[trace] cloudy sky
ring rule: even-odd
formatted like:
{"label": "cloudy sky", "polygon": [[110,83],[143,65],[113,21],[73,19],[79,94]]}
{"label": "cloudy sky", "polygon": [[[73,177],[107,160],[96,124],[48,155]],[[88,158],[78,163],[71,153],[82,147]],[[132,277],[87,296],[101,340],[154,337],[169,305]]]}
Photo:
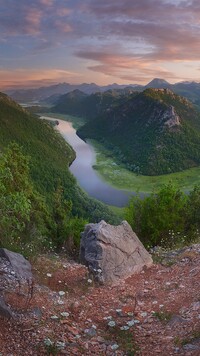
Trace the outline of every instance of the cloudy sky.
{"label": "cloudy sky", "polygon": [[94,82],[98,84],[119,83],[146,83],[155,77],[164,78],[172,83],[187,80],[200,81],[200,0],[33,0],[0,0],[0,88],[21,87],[34,87],[61,82],[79,83],[86,82]]}

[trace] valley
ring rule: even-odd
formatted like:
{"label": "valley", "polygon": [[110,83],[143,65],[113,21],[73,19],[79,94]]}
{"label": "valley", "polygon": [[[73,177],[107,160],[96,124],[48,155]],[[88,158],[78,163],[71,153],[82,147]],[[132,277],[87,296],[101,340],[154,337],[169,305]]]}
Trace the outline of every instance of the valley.
{"label": "valley", "polygon": [[[140,195],[147,194],[158,191],[163,184],[168,184],[170,181],[183,191],[187,191],[192,190],[193,186],[200,183],[200,167],[196,167],[179,172],[169,174],[154,176],[146,176],[134,173],[129,170],[122,164],[117,163],[112,153],[100,143],[94,140],[89,140],[90,146],[95,155],[95,162],[94,160],[94,155],[90,161],[89,176],[100,184],[95,188],[100,190],[100,192],[93,192],[87,178],[87,183],[82,185],[84,179],[81,172],[81,166],[78,170],[78,162],[75,160],[70,169],[78,180],[80,185],[92,196],[105,202],[110,205],[121,206],[127,203],[129,199],[130,192],[134,192],[134,194],[140,193]],[[84,118],[56,113],[45,113],[48,117],[66,121],[73,124],[71,125],[76,129],[78,129],[86,123]],[[110,200],[106,193],[108,188],[103,181],[107,183],[111,186],[118,189],[128,191],[124,193],[120,191],[117,195],[117,196]],[[69,142],[69,138],[65,137],[72,146],[76,152],[81,146],[75,147],[73,142]],[[105,189],[105,196],[102,192],[103,186]],[[60,125],[58,128],[61,133],[62,129]],[[99,174],[97,175],[94,174],[94,169]],[[121,197],[118,201],[118,194]],[[109,192],[111,193],[112,189],[110,188]],[[104,201],[103,195],[106,197]],[[90,155],[89,150],[88,153]]]}
{"label": "valley", "polygon": [[[72,125],[72,123],[70,120],[70,116],[67,117],[68,121],[66,121],[59,119],[60,116],[55,114],[54,118],[51,116],[46,115],[41,117],[41,119],[52,120],[58,119],[59,124],[56,128],[66,140],[68,144],[70,144],[76,153],[76,157],[70,166],[69,170],[70,170],[77,180],[81,188],[86,192],[92,197],[97,199],[109,205],[121,207],[125,206],[128,202],[130,197],[132,194],[129,190],[125,191],[121,190],[121,188],[117,189],[110,185],[106,183],[93,168],[95,164],[96,158],[96,153],[93,147],[90,143],[85,142],[78,137],[75,130]],[[75,123],[77,121],[74,119]]]}

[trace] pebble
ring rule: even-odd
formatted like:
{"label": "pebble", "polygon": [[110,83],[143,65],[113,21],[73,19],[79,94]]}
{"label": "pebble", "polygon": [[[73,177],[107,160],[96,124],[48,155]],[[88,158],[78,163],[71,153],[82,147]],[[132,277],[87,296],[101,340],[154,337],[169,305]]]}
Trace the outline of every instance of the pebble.
{"label": "pebble", "polygon": [[62,312],[59,314],[63,317],[68,317],[69,315],[69,313],[67,312]]}
{"label": "pebble", "polygon": [[113,344],[111,347],[112,350],[114,351],[118,349],[119,347],[119,345],[117,344]]}
{"label": "pebble", "polygon": [[130,329],[131,328],[127,325],[123,325],[125,326],[120,327],[120,330],[124,330],[125,331]]}
{"label": "pebble", "polygon": [[140,323],[139,320],[135,320],[137,319],[133,320],[135,319],[129,321],[128,320],[127,325],[130,327],[136,324]]}
{"label": "pebble", "polygon": [[65,294],[65,292],[64,291],[60,291],[58,292],[59,296],[64,296]]}
{"label": "pebble", "polygon": [[148,315],[147,312],[144,312],[140,313],[141,317],[146,317]]}
{"label": "pebble", "polygon": [[59,299],[57,302],[57,304],[62,305],[65,303],[63,301]]}
{"label": "pebble", "polygon": [[56,347],[61,350],[65,348],[65,342],[63,342],[57,341],[56,343]]}
{"label": "pebble", "polygon": [[92,327],[88,329],[83,330],[85,331],[84,332],[87,336],[92,337],[96,336],[96,330]]}
{"label": "pebble", "polygon": [[50,319],[54,320],[58,320],[59,319],[58,316],[54,315],[50,317],[52,318]]}

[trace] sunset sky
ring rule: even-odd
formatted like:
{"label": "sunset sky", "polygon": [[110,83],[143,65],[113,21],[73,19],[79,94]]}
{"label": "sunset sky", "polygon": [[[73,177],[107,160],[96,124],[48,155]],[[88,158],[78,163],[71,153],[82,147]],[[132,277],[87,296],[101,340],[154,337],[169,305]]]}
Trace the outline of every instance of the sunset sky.
{"label": "sunset sky", "polygon": [[155,77],[163,78],[172,83],[188,80],[200,81],[200,0],[75,0],[0,0],[0,86],[1,90],[12,87],[35,87],[53,84],[59,82],[80,83],[85,82],[94,82],[101,85],[116,82],[120,84],[138,83],[145,84]]}

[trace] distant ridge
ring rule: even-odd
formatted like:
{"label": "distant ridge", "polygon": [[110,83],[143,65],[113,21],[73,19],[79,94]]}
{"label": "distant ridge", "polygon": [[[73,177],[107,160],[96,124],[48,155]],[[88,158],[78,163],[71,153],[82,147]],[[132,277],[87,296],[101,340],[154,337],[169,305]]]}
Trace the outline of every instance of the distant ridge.
{"label": "distant ridge", "polygon": [[15,100],[20,103],[25,103],[29,102],[34,103],[38,103],[38,102],[50,104],[55,104],[61,95],[63,95],[73,91],[77,89],[89,95],[98,92],[104,92],[110,90],[123,90],[129,88],[135,91],[142,91],[148,88],[155,88],[159,89],[166,88],[170,89],[176,94],[184,96],[200,108],[200,83],[192,81],[179,82],[174,84],[171,84],[167,81],[161,78],[155,78],[146,85],[128,84],[130,85],[121,85],[114,83],[109,85],[101,86],[94,83],[71,84],[69,83],[59,83],[55,85],[33,89],[24,89],[12,90],[4,91]]}
{"label": "distant ridge", "polygon": [[[97,92],[103,92],[112,89],[123,89],[128,86],[126,85],[122,85],[114,84],[103,86],[99,86],[94,83],[90,83],[90,84],[85,83],[74,85],[76,84],[63,83],[59,83],[59,84],[33,89],[26,89],[12,90],[14,91],[8,90],[10,91],[4,93],[7,93],[15,100],[20,103],[31,102],[38,102],[43,101],[47,98],[47,102],[49,97],[57,94],[62,95],[66,94],[77,89],[87,94],[91,94]],[[134,83],[132,86],[134,87]]]}
{"label": "distant ridge", "polygon": [[56,101],[56,105],[52,108],[52,112],[56,112],[71,115],[84,117],[86,120],[94,118],[98,115],[102,114],[110,110],[121,102],[125,101],[127,96],[134,92],[132,88],[128,87],[123,89],[111,89],[104,92],[98,92],[90,94],[91,95],[86,94],[78,89],[64,95],[60,96],[60,98]]}

